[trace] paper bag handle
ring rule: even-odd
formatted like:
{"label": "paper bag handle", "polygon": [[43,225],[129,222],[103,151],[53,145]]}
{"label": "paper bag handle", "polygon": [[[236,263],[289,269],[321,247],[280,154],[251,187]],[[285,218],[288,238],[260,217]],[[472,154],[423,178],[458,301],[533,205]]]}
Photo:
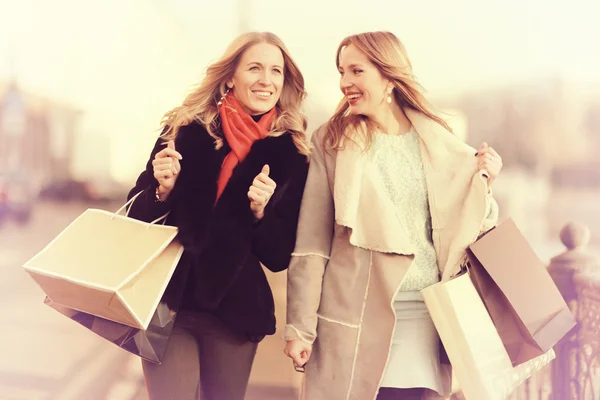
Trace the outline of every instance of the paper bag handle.
{"label": "paper bag handle", "polygon": [[[135,195],[130,199],[121,207],[114,213],[113,217],[116,215],[121,214],[121,213],[126,207],[134,202],[136,198],[140,196],[143,191],[144,190],[141,191]],[[129,213],[129,209],[128,209],[125,215],[126,216],[128,216]]]}
{"label": "paper bag handle", "polygon": [[151,225],[153,225],[157,223],[158,221],[162,220],[162,225],[165,225],[166,221],[167,218],[170,213],[170,211],[160,217],[151,222],[147,229],[149,229]]}
{"label": "paper bag handle", "polygon": [[[142,190],[130,199],[111,216],[111,219],[114,219],[115,216],[121,214],[121,213],[126,207],[134,202],[143,192],[143,190]],[[170,213],[170,211],[160,217],[151,222],[147,229],[149,229],[151,225],[153,225],[162,220],[162,225],[165,225],[166,221],[167,218]],[[129,214],[129,209],[128,208],[125,214],[126,218]]]}

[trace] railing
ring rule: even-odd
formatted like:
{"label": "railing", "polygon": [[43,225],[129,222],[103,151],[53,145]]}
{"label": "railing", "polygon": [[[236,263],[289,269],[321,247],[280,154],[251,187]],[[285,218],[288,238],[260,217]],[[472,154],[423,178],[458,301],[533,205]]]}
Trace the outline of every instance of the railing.
{"label": "railing", "polygon": [[567,250],[563,253],[553,258],[548,269],[564,298],[577,320],[577,326],[555,347],[556,357],[552,364],[528,380],[512,394],[509,400],[600,400],[600,259],[585,250],[589,240],[589,229],[581,224],[570,223],[561,230],[560,237]]}

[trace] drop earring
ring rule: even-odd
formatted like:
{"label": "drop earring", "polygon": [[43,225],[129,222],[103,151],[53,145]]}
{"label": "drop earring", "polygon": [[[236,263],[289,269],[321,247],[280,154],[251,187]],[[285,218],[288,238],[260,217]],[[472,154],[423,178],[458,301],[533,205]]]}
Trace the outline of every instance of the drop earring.
{"label": "drop earring", "polygon": [[220,100],[218,101],[217,105],[220,106],[222,105],[223,101],[230,91],[232,89],[228,87],[226,91],[222,96]]}

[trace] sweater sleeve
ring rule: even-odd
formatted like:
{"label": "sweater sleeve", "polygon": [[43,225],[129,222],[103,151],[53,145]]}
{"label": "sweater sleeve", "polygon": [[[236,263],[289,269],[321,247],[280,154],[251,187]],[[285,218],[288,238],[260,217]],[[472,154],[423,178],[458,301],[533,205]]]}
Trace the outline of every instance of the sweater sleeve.
{"label": "sweater sleeve", "polygon": [[494,227],[497,223],[499,215],[499,209],[498,204],[491,191],[486,195],[486,217],[483,221],[480,234],[488,231]]}

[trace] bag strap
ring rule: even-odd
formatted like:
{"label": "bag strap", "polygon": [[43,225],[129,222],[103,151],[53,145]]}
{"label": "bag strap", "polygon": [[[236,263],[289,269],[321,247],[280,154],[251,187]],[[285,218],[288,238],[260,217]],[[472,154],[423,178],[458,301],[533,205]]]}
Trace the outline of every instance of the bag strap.
{"label": "bag strap", "polygon": [[[123,206],[121,206],[111,217],[111,221],[117,215],[121,214],[124,209],[128,206],[132,204],[143,192],[143,190],[130,198]],[[162,220],[162,225],[165,225],[166,221],[167,218],[170,213],[170,211],[160,217],[151,222],[147,228],[148,229],[153,225]],[[125,216],[128,217],[130,209],[130,208],[126,210]]]}
{"label": "bag strap", "polygon": [[[140,196],[143,191],[143,190],[141,191],[135,195],[130,199],[121,207],[113,214],[113,217],[119,214],[129,205],[133,203],[136,199],[136,198]],[[127,209],[125,216],[128,216],[129,212],[129,209]]]}
{"label": "bag strap", "polygon": [[[170,211],[169,211],[162,216],[156,219],[150,223],[150,225],[154,225],[155,224],[159,221],[162,220],[162,224],[160,225],[165,225],[166,221],[167,218],[170,213]],[[149,228],[151,226],[148,226],[148,230]]]}

